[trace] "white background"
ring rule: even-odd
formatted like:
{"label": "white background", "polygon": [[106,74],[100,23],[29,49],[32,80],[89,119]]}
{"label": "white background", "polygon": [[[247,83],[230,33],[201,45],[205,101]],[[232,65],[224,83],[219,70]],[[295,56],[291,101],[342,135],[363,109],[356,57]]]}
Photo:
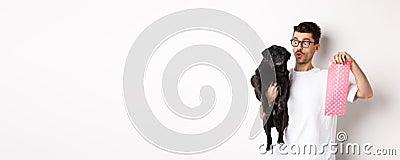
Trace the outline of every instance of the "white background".
{"label": "white background", "polygon": [[[374,90],[374,96],[371,100],[348,104],[347,114],[339,118],[338,131],[346,131],[349,137],[348,142],[369,143],[381,148],[397,148],[397,154],[400,154],[399,136],[400,131],[398,127],[400,106],[398,92],[400,88],[397,63],[400,57],[399,51],[400,3],[394,0],[369,1],[351,1],[305,0],[301,1],[287,0],[275,1],[259,0],[236,2],[229,0],[220,0],[118,1],[89,1],[85,0],[65,1],[6,1],[2,0],[0,7],[0,159],[166,159],[265,159],[268,155],[259,155],[258,146],[263,143],[265,137],[261,134],[254,140],[248,139],[251,126],[257,114],[257,102],[251,90],[248,114],[237,133],[228,141],[214,150],[196,155],[179,155],[160,150],[149,143],[140,136],[131,123],[124,106],[122,83],[124,64],[130,48],[134,41],[145,28],[158,19],[168,14],[185,9],[196,8],[211,8],[221,10],[232,14],[247,22],[262,38],[266,46],[275,44],[284,46],[291,51],[289,40],[292,34],[293,26],[303,21],[314,21],[322,27],[321,49],[314,58],[314,64],[322,68],[328,67],[326,61],[336,52],[344,50],[351,54],[361,67],[369,79]],[[338,159],[398,159],[394,156],[338,156]],[[240,62],[248,80],[257,65],[251,64],[244,57]],[[183,102],[194,105],[199,102],[189,95]],[[172,127],[179,122],[168,124]],[[195,89],[194,98],[199,90]],[[294,58],[289,63],[294,64]],[[188,46],[175,46],[183,48]]]}

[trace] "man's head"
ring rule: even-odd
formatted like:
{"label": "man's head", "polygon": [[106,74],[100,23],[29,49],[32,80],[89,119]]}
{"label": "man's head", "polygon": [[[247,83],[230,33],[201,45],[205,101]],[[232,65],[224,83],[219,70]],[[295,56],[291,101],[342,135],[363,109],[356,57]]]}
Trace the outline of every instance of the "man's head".
{"label": "man's head", "polygon": [[319,41],[321,35],[321,31],[319,26],[316,24],[312,22],[303,22],[298,25],[299,26],[294,26],[294,30],[292,40],[291,38],[291,43],[293,47],[293,52],[295,56],[297,65],[298,64],[307,64],[312,62],[312,59],[314,55],[314,53],[318,51],[320,46]]}

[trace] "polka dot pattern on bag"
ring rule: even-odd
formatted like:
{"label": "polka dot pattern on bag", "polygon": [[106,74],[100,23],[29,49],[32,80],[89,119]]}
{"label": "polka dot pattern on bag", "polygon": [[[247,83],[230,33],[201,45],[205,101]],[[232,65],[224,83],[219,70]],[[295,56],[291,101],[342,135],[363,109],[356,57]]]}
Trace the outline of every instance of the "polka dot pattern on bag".
{"label": "polka dot pattern on bag", "polygon": [[346,112],[346,102],[348,91],[350,67],[350,63],[351,62],[347,61],[343,64],[336,64],[331,60],[330,59],[328,68],[327,87],[326,93],[325,110],[325,115],[327,116],[331,116],[344,115]]}

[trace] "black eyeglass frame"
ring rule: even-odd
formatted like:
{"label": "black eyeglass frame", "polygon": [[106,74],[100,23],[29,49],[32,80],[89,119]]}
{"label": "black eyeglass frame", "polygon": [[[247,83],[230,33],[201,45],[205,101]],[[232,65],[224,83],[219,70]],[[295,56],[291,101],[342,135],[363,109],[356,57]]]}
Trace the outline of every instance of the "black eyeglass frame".
{"label": "black eyeglass frame", "polygon": [[[311,43],[315,43],[316,42],[312,42],[308,40],[301,41],[292,39],[290,41],[292,46],[295,47],[299,46],[300,43],[303,48],[308,48],[309,47]],[[304,46],[304,42],[309,42],[308,46]],[[293,41],[299,42],[298,43],[297,45],[293,45]]]}

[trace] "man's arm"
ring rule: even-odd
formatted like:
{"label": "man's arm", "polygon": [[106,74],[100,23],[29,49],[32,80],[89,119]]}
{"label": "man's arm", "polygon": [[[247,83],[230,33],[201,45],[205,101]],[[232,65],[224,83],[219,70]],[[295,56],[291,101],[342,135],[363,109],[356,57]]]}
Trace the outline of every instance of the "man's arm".
{"label": "man's arm", "polygon": [[373,91],[369,82],[365,75],[359,66],[356,62],[348,53],[344,52],[339,52],[335,55],[334,55],[332,60],[336,63],[340,63],[341,64],[345,62],[345,60],[349,60],[351,64],[351,70],[355,78],[358,89],[356,94],[356,98],[368,99],[372,97],[373,95]]}

